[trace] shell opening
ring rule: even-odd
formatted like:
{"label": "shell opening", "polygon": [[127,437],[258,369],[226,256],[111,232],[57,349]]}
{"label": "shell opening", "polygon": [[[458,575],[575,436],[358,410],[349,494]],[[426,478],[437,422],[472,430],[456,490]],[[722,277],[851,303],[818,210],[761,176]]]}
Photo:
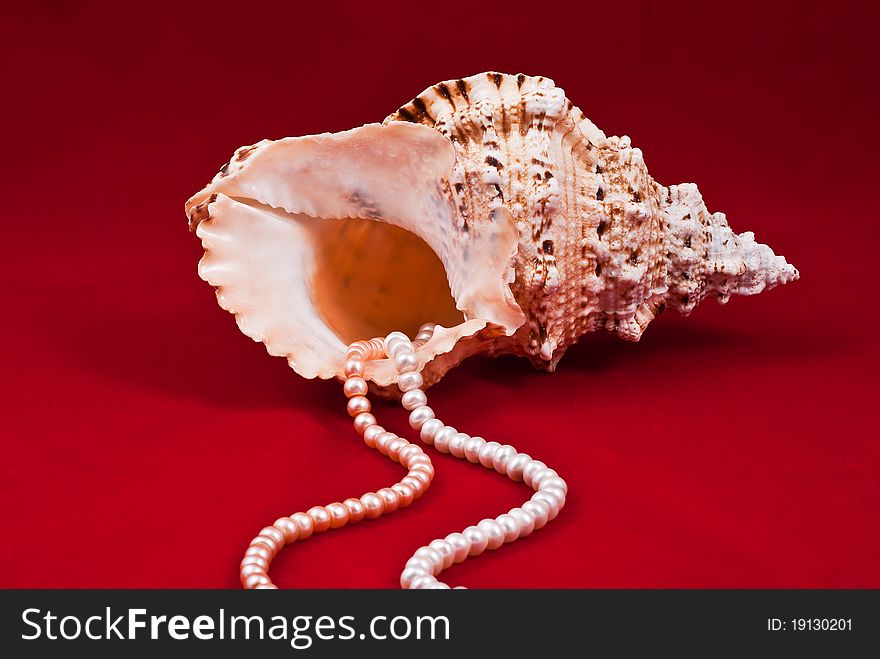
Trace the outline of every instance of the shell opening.
{"label": "shell opening", "polygon": [[430,321],[450,328],[463,322],[463,313],[457,310],[448,284],[445,270],[439,258],[425,242],[413,233],[384,222],[364,219],[316,219],[307,227],[313,238],[312,282],[315,307],[328,326],[346,343],[375,336],[383,336],[396,329],[414,337],[421,324]]}

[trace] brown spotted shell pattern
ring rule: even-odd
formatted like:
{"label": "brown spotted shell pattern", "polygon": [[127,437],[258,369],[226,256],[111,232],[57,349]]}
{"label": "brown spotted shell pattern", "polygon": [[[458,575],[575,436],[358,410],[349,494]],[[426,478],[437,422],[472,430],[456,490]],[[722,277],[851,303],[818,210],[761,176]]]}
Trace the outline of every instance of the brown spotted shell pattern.
{"label": "brown spotted shell pattern", "polygon": [[[589,331],[607,330],[627,340],[637,340],[651,320],[668,308],[686,314],[707,297],[725,303],[731,295],[751,295],[798,278],[797,270],[748,232],[735,234],[722,213],[709,213],[694,183],[665,187],[650,178],[641,151],[626,137],[606,137],[548,78],[490,72],[434,85],[379,123],[339,133],[262,142],[240,150],[211,183],[186,203],[190,224],[206,247],[199,274],[216,288],[219,304],[235,314],[242,330],[307,377],[340,377],[346,343],[400,329],[412,335],[423,321],[440,323],[431,340],[416,351],[419,364],[428,385],[469,355],[511,353],[524,356],[540,369],[553,370],[566,349]],[[381,359],[366,374],[380,391],[394,380],[393,367]]]}

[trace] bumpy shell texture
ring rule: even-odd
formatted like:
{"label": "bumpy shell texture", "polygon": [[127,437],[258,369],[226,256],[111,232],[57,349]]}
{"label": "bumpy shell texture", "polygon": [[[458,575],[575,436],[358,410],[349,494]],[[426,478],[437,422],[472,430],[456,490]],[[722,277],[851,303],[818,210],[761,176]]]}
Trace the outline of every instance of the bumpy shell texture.
{"label": "bumpy shell texture", "polygon": [[[235,314],[241,329],[306,377],[340,377],[346,343],[400,329],[412,335],[420,323],[431,321],[443,326],[416,353],[428,384],[469,355],[511,353],[527,357],[535,366],[552,371],[567,348],[588,332],[605,329],[627,340],[638,340],[648,323],[667,308],[686,314],[708,296],[725,303],[732,294],[751,295],[798,278],[797,270],[749,233],[735,234],[722,213],[709,213],[695,184],[663,186],[651,179],[640,151],[625,137],[606,137],[548,78],[489,73],[434,85],[383,121],[341,133],[266,141],[240,149],[207,187],[187,201],[187,214],[205,249],[199,275],[217,288],[219,305]],[[387,361],[372,364],[366,375],[380,388],[391,384],[395,372]]]}

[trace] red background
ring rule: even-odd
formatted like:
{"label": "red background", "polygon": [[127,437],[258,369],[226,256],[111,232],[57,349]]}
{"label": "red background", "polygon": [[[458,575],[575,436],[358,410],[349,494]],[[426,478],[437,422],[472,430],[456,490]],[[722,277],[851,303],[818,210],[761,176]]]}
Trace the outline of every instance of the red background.
{"label": "red background", "polygon": [[[384,5],[297,2],[265,10],[252,3],[145,5],[130,9],[45,1],[27,9],[4,9],[0,30],[4,162],[2,176],[3,341],[0,587],[237,587],[237,566],[249,538],[278,516],[382,487],[401,477],[400,467],[362,446],[349,425],[339,384],[303,380],[240,333],[195,272],[201,246],[187,233],[182,202],[210,178],[238,146],[262,139],[345,129],[380,119],[432,83],[490,69],[548,75],[607,133],[631,135],[659,182],[697,181],[711,210],[724,210],[737,231],[750,230],[801,269],[802,281],[754,298],[735,298],[726,308],[707,302],[688,319],[664,314],[637,345],[592,335],[571,351],[551,377],[516,359],[470,360],[430,391],[433,408],[459,429],[506,441],[556,467],[571,485],[562,516],[534,537],[451,569],[449,581],[474,587],[880,587],[880,480],[878,474],[876,307],[877,56],[873,44],[879,17],[845,3],[742,4],[719,11],[708,5],[641,2],[619,8],[583,3]],[[527,488],[432,450],[438,476],[429,492],[407,511],[316,538],[283,552],[273,565],[276,582],[287,587],[395,587],[403,564],[417,546],[523,502]],[[403,433],[404,415],[395,405],[378,405],[381,422]]]}

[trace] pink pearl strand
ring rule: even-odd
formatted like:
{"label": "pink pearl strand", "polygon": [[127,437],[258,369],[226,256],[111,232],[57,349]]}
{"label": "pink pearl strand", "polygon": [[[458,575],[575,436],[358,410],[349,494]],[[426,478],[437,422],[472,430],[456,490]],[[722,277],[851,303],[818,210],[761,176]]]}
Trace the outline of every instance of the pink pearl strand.
{"label": "pink pearl strand", "polygon": [[348,412],[354,419],[354,427],[361,434],[366,445],[377,450],[408,469],[406,477],[390,487],[367,493],[360,497],[311,508],[277,520],[270,526],[265,527],[250,543],[240,567],[241,584],[248,589],[277,589],[267,574],[272,560],[285,545],[304,540],[314,534],[366,519],[373,519],[409,505],[426,491],[434,475],[434,469],[430,459],[421,448],[377,425],[375,417],[370,413],[371,405],[366,397],[367,385],[363,377],[365,361],[385,357],[385,343],[381,338],[352,343],[345,356],[344,371],[346,378],[343,391],[348,398]]}
{"label": "pink pearl strand", "polygon": [[400,332],[389,334],[384,343],[387,355],[392,358],[399,375],[398,384],[403,396],[401,402],[410,413],[409,421],[412,428],[420,432],[421,439],[441,451],[494,470],[516,481],[524,482],[536,492],[526,503],[493,519],[487,518],[459,533],[453,533],[442,539],[436,539],[417,550],[407,563],[400,579],[401,586],[406,589],[449,589],[448,585],[438,580],[435,575],[454,564],[528,535],[556,517],[566,501],[567,485],[553,469],[508,445],[503,445],[459,432],[436,418],[422,389],[422,376],[416,372],[414,348],[431,338],[435,324],[422,325],[414,342]]}

